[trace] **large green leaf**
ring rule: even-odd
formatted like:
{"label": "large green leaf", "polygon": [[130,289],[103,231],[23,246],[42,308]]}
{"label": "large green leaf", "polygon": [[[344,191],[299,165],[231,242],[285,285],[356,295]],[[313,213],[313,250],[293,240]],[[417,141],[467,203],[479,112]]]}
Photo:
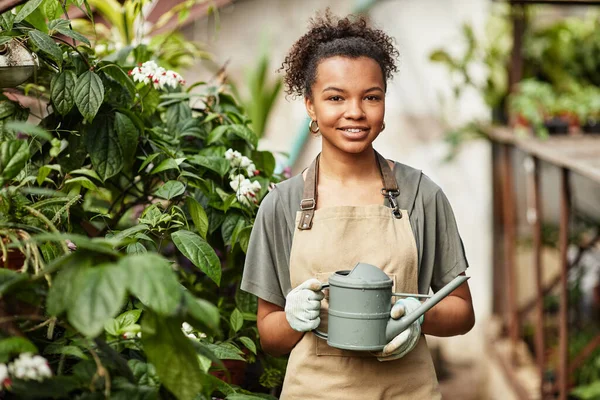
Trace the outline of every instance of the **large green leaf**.
{"label": "large green leaf", "polygon": [[115,114],[115,129],[117,133],[122,150],[122,154],[124,161],[124,165],[129,168],[134,163],[139,137],[139,131],[131,119],[124,114],[117,112]]}
{"label": "large green leaf", "polygon": [[24,167],[29,158],[29,150],[26,141],[16,140],[9,140],[0,143],[0,185],[18,175],[18,174]]}
{"label": "large green leaf", "polygon": [[211,334],[216,334],[219,330],[220,315],[219,310],[216,306],[205,300],[198,298],[196,298],[190,293],[186,291],[184,293],[185,306],[188,322],[201,331]]}
{"label": "large green leaf", "polygon": [[157,196],[169,200],[182,194],[185,192],[185,185],[178,181],[168,181],[153,193]]}
{"label": "large green leaf", "polygon": [[53,316],[57,316],[69,308],[75,301],[81,288],[79,279],[85,270],[91,266],[91,259],[76,253],[65,256],[61,262],[63,266],[54,279],[50,288],[46,301],[47,313]]}
{"label": "large green leaf", "polygon": [[221,231],[223,240],[226,245],[232,245],[236,244],[232,241],[233,236],[237,237],[239,233],[243,228],[245,224],[244,218],[242,215],[234,213],[228,213],[221,227]]}
{"label": "large green leaf", "polygon": [[186,204],[187,206],[195,226],[202,238],[206,239],[206,235],[208,231],[209,224],[208,217],[202,206],[192,197],[188,197],[186,200]]}
{"label": "large green leaf", "polygon": [[122,85],[128,92],[132,99],[133,99],[136,92],[136,87],[132,80],[123,69],[119,66],[115,64],[111,64],[102,66],[102,71]]}
{"label": "large green leaf", "polygon": [[19,288],[20,284],[28,279],[28,274],[18,272],[3,268],[0,268],[0,297],[1,297]]}
{"label": "large green leaf", "polygon": [[230,316],[230,325],[233,331],[237,332],[242,328],[244,319],[242,314],[236,307]]}
{"label": "large green leaf", "polygon": [[28,31],[28,35],[31,40],[39,49],[41,51],[47,54],[55,61],[60,65],[62,65],[62,51],[58,45],[54,41],[51,37],[41,31],[35,30]]}
{"label": "large green leaf", "polygon": [[10,10],[0,14],[0,26],[4,29],[2,30],[8,31],[12,30],[15,16]]}
{"label": "large green leaf", "polygon": [[192,232],[184,230],[180,230],[171,234],[172,241],[185,257],[186,257],[196,266],[201,269],[204,273],[218,285],[220,285],[221,273],[221,266],[220,261],[213,248],[200,236]]}
{"label": "large green leaf", "polygon": [[6,363],[10,359],[12,355],[23,353],[37,353],[38,351],[35,345],[26,338],[24,337],[18,337],[10,337],[0,340],[0,363]]}
{"label": "large green leaf", "polygon": [[230,125],[231,131],[234,135],[247,142],[252,148],[256,148],[258,142],[258,138],[256,134],[249,128],[244,125],[235,124],[237,125]]}
{"label": "large green leaf", "polygon": [[75,102],[80,112],[85,119],[90,122],[94,119],[103,101],[104,95],[104,87],[101,80],[95,72],[91,71],[85,71],[78,79],[75,88]]}
{"label": "large green leaf", "polygon": [[257,169],[262,172],[264,176],[270,177],[273,175],[276,165],[276,161],[272,153],[267,151],[257,151],[252,154],[252,159]]}
{"label": "large green leaf", "polygon": [[43,233],[32,236],[31,239],[39,243],[48,241],[59,242],[63,242],[66,240],[70,240],[76,245],[78,249],[84,249],[117,257],[119,256],[119,252],[113,249],[113,245],[117,244],[113,240],[106,238],[89,238],[86,236],[80,234],[70,233]]}
{"label": "large green leaf", "polygon": [[200,368],[195,350],[190,340],[182,333],[180,320],[172,318],[162,318],[151,312],[146,312],[142,324],[142,342],[148,361],[155,366],[158,375],[163,385],[173,393],[180,400],[194,400],[202,390],[203,373]]}
{"label": "large green leaf", "polygon": [[66,70],[54,76],[51,82],[51,99],[55,109],[59,114],[64,115],[70,111],[75,103],[75,98],[74,91],[77,78],[74,72],[70,70]]}
{"label": "large green leaf", "polygon": [[114,119],[110,116],[105,116],[97,119],[93,124],[89,126],[86,138],[86,147],[89,153],[94,169],[103,181],[115,175],[121,171],[123,167],[123,154],[119,138],[114,126]]}
{"label": "large green leaf", "polygon": [[219,125],[210,132],[206,140],[206,144],[209,145],[219,141],[224,134],[229,130],[230,125]]}
{"label": "large green leaf", "polygon": [[62,12],[62,10],[59,1],[53,0],[46,0],[44,4],[44,12],[49,20],[53,20],[59,16]]}
{"label": "large green leaf", "polygon": [[226,343],[214,344],[205,344],[219,359],[223,360],[227,359],[245,361],[243,354],[237,347],[232,344],[225,342]]}
{"label": "large green leaf", "polygon": [[20,10],[15,17],[14,22],[18,23],[22,21],[40,6],[40,4],[45,0],[29,0]]}
{"label": "large green leaf", "polygon": [[31,136],[40,138],[48,140],[52,140],[53,138],[49,133],[38,125],[36,125],[23,121],[13,121],[15,120],[7,122],[4,128],[11,131],[23,133]]}
{"label": "large green leaf", "polygon": [[127,283],[127,272],[119,265],[108,264],[86,269],[79,278],[80,289],[77,298],[67,311],[68,320],[75,328],[88,337],[95,337],[103,331],[105,321],[115,316],[122,308],[125,298]]}
{"label": "large green leaf", "polygon": [[167,315],[173,313],[181,301],[182,293],[178,281],[167,260],[160,256],[154,253],[146,253],[144,254],[128,255],[120,260],[120,263],[127,272],[127,284],[130,292],[134,295],[138,297],[143,304],[159,314]]}
{"label": "large green leaf", "polygon": [[229,161],[222,157],[210,156],[206,156],[196,155],[189,158],[188,161],[194,164],[199,165],[208,169],[216,172],[222,177],[229,171],[230,167]]}
{"label": "large green leaf", "polygon": [[68,28],[58,28],[57,31],[63,35],[84,43],[89,46],[91,46],[91,45],[88,39],[84,36],[78,32],[75,31],[67,27]]}

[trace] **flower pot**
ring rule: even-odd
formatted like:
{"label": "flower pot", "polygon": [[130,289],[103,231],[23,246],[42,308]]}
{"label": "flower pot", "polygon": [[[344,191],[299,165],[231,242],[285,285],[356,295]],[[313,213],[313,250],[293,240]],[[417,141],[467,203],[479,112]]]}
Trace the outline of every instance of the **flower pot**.
{"label": "flower pot", "polygon": [[600,133],[600,120],[594,119],[588,119],[584,125],[582,127],[583,132],[587,133],[598,134]]}
{"label": "flower pot", "polygon": [[[6,268],[11,270],[18,271],[23,267],[25,260],[25,255],[18,250],[12,249],[7,250],[7,256],[6,261],[3,256],[0,252],[0,268]],[[8,239],[4,238],[2,240],[5,245],[9,244],[8,243]]]}
{"label": "flower pot", "polygon": [[569,123],[568,121],[558,117],[553,117],[553,118],[545,121],[544,124],[550,135],[560,135],[569,133]]}
{"label": "flower pot", "polygon": [[[244,384],[245,379],[246,371],[248,365],[245,361],[237,360],[222,360],[223,363],[227,371],[220,369],[218,370],[211,370],[210,374],[225,382],[229,384],[240,386]],[[229,373],[228,377],[227,370]]]}

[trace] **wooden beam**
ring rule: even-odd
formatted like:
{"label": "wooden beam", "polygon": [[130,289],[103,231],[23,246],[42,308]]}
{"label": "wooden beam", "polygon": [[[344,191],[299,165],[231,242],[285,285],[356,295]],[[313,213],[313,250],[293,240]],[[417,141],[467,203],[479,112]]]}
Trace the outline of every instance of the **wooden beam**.
{"label": "wooden beam", "polygon": [[600,5],[600,1],[596,0],[510,0],[510,3],[516,5],[528,5],[543,4],[547,5],[570,6],[578,6]]}
{"label": "wooden beam", "polygon": [[[515,266],[516,221],[516,201],[514,195],[513,171],[512,158],[513,146],[509,145],[502,145],[501,163],[502,175],[502,191],[504,251],[504,266],[506,281],[506,299],[509,334],[513,348],[513,352],[519,338],[520,331],[517,298],[517,286]],[[514,357],[512,361],[517,361]]]}
{"label": "wooden beam", "polygon": [[567,400],[569,380],[568,373],[569,369],[568,338],[568,261],[567,254],[568,250],[569,228],[569,219],[571,210],[570,203],[570,171],[565,168],[561,168],[560,193],[560,212],[559,243],[561,266],[560,277],[561,275],[560,290],[559,329],[559,370],[558,378],[559,400]]}

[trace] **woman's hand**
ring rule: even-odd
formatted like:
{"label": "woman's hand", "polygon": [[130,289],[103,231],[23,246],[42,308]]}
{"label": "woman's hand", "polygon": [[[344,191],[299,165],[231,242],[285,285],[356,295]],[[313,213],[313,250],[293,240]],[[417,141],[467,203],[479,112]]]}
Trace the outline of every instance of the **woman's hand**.
{"label": "woman's hand", "polygon": [[263,350],[272,355],[277,356],[288,354],[302,337],[305,332],[316,328],[319,324],[320,301],[324,295],[321,290],[321,283],[314,278],[305,282],[294,289],[287,295],[285,309],[277,305],[258,298],[257,324]]}
{"label": "woman's hand", "polygon": [[320,322],[320,317],[321,301],[324,297],[324,293],[320,290],[322,286],[321,282],[313,278],[304,282],[292,290],[286,298],[285,310],[287,321],[294,330],[301,332],[311,331],[319,326]]}
{"label": "woman's hand", "polygon": [[[421,324],[424,317],[421,317],[409,326],[409,327],[399,334],[386,345],[382,352],[376,354],[379,361],[389,361],[398,359],[403,357],[415,348],[420,338],[421,332]],[[394,319],[400,319],[406,315],[415,311],[422,303],[416,299],[412,297],[396,301],[389,315]]]}

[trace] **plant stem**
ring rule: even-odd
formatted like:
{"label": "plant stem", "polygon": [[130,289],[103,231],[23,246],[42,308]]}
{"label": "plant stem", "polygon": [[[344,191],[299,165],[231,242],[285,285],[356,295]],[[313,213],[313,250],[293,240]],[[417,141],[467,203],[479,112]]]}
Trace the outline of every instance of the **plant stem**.
{"label": "plant stem", "polygon": [[[69,17],[66,7],[66,4],[67,0],[62,1],[64,2],[60,2],[65,18],[65,19],[69,21],[69,27],[72,31],[73,30],[70,18]],[[75,47],[76,43],[76,42],[74,38],[72,38],[73,44]]]}
{"label": "plant stem", "polygon": [[45,317],[37,315],[31,314],[33,315],[17,315],[9,317],[0,318],[0,325],[1,325],[8,322],[13,322],[19,320],[27,319],[36,320],[38,321],[45,320]]}
{"label": "plant stem", "polygon": [[99,357],[95,351],[91,347],[87,349],[93,357],[97,367],[97,371],[93,378],[90,384],[90,390],[95,380],[96,375],[104,379],[105,385],[105,394],[106,398],[110,398],[111,389],[111,385],[109,372],[103,366]]}
{"label": "plant stem", "polygon": [[[59,231],[49,219],[40,212],[37,210],[29,206],[24,206],[25,209],[33,215],[37,217],[45,223],[52,232],[56,233],[60,233]],[[69,250],[66,243],[64,241],[60,241],[62,247],[65,254],[69,254]]]}
{"label": "plant stem", "polygon": [[66,41],[61,38],[56,36],[52,36],[52,38],[57,40],[69,46],[75,51],[79,54],[82,59],[86,64],[91,71],[92,67],[90,63],[88,61],[86,57],[72,44],[67,41]]}

